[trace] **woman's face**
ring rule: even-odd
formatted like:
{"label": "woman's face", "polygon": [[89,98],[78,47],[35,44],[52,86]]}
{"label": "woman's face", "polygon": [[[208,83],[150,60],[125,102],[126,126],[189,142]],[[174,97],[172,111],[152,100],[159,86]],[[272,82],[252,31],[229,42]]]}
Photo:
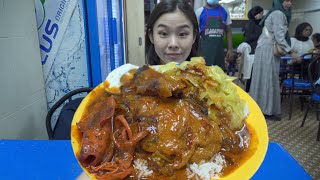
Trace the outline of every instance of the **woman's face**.
{"label": "woman's face", "polygon": [[255,15],[255,20],[260,20],[263,16],[263,11]]}
{"label": "woman's face", "polygon": [[286,10],[287,10],[291,7],[292,3],[292,0],[284,0],[282,6],[283,4],[283,8]]}
{"label": "woman's face", "polygon": [[153,27],[152,33],[149,33],[149,37],[151,41],[154,45],[155,51],[161,60],[161,64],[165,64],[172,61],[180,63],[186,60],[190,53],[192,48],[193,43],[195,42],[194,29],[192,24],[190,20],[179,10],[174,11],[176,12],[168,13],[164,14],[158,18]]}
{"label": "woman's face", "polygon": [[310,36],[312,32],[312,28],[309,26],[307,26],[302,32],[302,36],[307,37],[309,37]]}

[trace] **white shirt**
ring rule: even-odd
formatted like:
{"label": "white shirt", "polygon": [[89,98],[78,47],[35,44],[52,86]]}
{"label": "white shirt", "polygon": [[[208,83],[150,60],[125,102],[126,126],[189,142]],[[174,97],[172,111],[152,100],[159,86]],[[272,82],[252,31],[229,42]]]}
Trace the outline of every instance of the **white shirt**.
{"label": "white shirt", "polygon": [[305,41],[300,41],[295,38],[296,37],[291,37],[291,48],[296,51],[298,56],[300,56],[304,54],[309,52],[310,50],[314,48],[314,45],[311,39],[309,37],[309,40]]}
{"label": "white shirt", "polygon": [[243,74],[243,79],[249,79],[251,78],[251,74],[254,61],[254,55],[250,55],[249,53],[251,52],[251,48],[249,44],[245,42],[244,42],[240,44],[237,49],[237,52],[242,54],[241,57],[242,58],[244,58],[240,61],[243,61],[243,67],[241,69],[242,72],[239,72]]}

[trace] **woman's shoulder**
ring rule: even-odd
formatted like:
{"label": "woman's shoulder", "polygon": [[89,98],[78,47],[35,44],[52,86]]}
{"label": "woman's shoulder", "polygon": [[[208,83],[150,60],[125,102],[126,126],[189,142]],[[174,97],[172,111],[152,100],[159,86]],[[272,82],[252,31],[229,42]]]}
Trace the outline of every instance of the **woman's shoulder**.
{"label": "woman's shoulder", "polygon": [[290,38],[291,42],[299,41],[294,37],[292,37]]}
{"label": "woman's shoulder", "polygon": [[271,14],[274,15],[280,15],[285,16],[285,15],[282,11],[278,10],[274,10],[276,11],[271,12],[270,16]]}
{"label": "woman's shoulder", "polygon": [[314,48],[314,44],[313,41],[309,38],[306,42],[307,46],[309,49],[313,49]]}
{"label": "woman's shoulder", "polygon": [[303,41],[296,39],[298,38],[292,37],[290,39],[292,44],[298,44],[299,43],[303,45],[304,44],[308,45],[312,45],[313,47],[313,43],[311,39],[306,40],[308,41]]}
{"label": "woman's shoulder", "polygon": [[267,19],[265,20],[270,22],[271,21],[282,24],[281,22],[284,22],[286,18],[285,14],[281,11],[280,10],[276,10],[272,12],[271,12]]}
{"label": "woman's shoulder", "polygon": [[253,19],[251,19],[245,24],[244,29],[262,29],[262,27],[257,24],[256,23]]}
{"label": "woman's shoulder", "polygon": [[311,39],[310,38],[306,41],[302,41],[297,39],[298,38],[292,37],[290,39],[292,43],[299,43],[304,44],[313,45],[313,43]]}
{"label": "woman's shoulder", "polygon": [[307,41],[307,43],[314,45],[312,39],[310,37]]}

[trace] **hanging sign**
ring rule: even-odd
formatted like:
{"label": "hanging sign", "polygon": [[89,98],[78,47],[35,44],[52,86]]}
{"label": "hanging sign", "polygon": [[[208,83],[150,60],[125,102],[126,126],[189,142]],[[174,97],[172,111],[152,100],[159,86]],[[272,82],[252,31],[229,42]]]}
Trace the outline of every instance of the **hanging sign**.
{"label": "hanging sign", "polygon": [[54,60],[61,44],[64,35],[73,12],[76,8],[77,0],[57,0],[59,1],[53,0],[35,0],[35,4],[37,23],[38,33],[40,46],[41,56],[41,62],[43,66],[43,72],[45,81],[46,81],[52,69]]}

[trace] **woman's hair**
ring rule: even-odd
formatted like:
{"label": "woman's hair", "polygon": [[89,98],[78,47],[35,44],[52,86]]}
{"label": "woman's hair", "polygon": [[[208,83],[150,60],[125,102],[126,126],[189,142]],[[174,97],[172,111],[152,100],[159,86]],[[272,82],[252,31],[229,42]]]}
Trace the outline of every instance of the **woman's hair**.
{"label": "woman's hair", "polygon": [[256,7],[251,8],[248,13],[248,18],[250,19],[254,19],[255,21],[255,16],[260,13],[263,12],[263,8],[259,6],[254,6]]}
{"label": "woman's hair", "polygon": [[312,40],[315,40],[316,42],[320,42],[320,33],[314,33],[312,36]]}
{"label": "woman's hair", "polygon": [[152,35],[153,31],[153,27],[155,23],[163,14],[175,12],[178,9],[186,15],[186,16],[191,22],[193,26],[194,32],[193,32],[196,39],[192,46],[192,48],[190,54],[186,60],[190,60],[191,57],[198,56],[198,49],[200,36],[199,32],[199,28],[197,18],[192,7],[189,5],[187,1],[183,0],[162,0],[155,8],[152,12],[148,20],[147,26],[147,30],[145,38],[146,39],[145,50],[146,60],[148,64],[153,65],[158,65],[160,64],[160,60],[158,56],[155,51],[154,44],[151,43],[149,36],[149,34]]}
{"label": "woman's hair", "polygon": [[320,48],[319,45],[320,47],[320,33],[314,33],[312,36],[312,40],[318,44],[314,44],[314,45],[316,48]]}
{"label": "woman's hair", "polygon": [[304,22],[300,24],[296,27],[294,38],[295,37],[297,40],[301,41],[305,41],[309,40],[309,37],[307,37],[303,36],[303,32],[305,28],[310,27],[311,29],[311,35],[313,30],[313,29],[311,25],[309,23],[305,22]]}

